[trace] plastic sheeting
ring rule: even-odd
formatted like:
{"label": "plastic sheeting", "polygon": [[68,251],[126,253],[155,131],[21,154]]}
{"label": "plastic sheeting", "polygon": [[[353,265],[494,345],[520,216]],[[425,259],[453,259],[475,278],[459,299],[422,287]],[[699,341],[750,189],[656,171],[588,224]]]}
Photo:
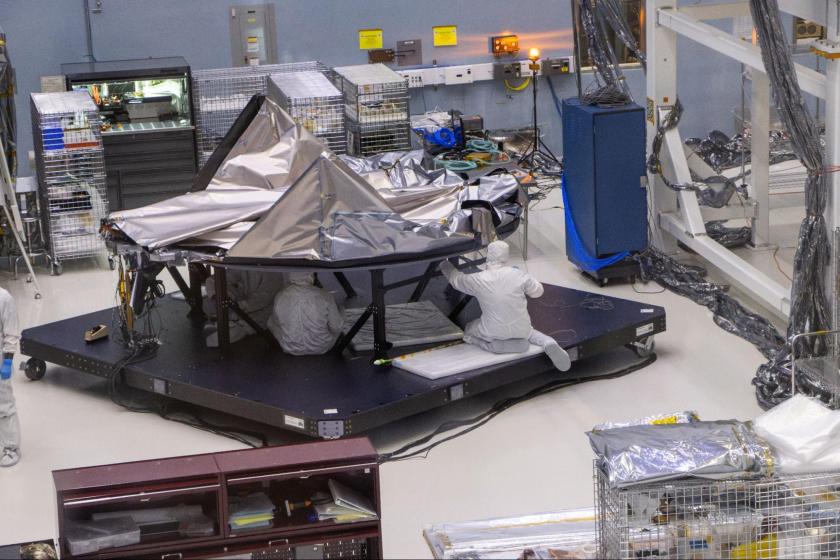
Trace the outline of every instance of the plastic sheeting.
{"label": "plastic sheeting", "polygon": [[778,471],[783,474],[799,474],[836,470],[840,462],[840,411],[831,411],[818,401],[798,393],[797,395],[755,419],[753,425],[756,433],[773,447],[778,463]]}
{"label": "plastic sheeting", "polygon": [[[414,345],[438,343],[459,340],[463,337],[463,330],[454,323],[430,301],[421,301],[408,303],[388,305],[385,312],[388,341],[394,348]],[[374,348],[373,322],[369,319],[352,340],[351,347],[356,351],[368,351]],[[344,332],[348,332],[363,313],[366,308],[351,308],[345,310]]]}
{"label": "plastic sheeting", "polygon": [[768,444],[759,438],[748,424],[733,420],[659,425],[642,425],[587,433],[600,467],[613,487],[626,487],[640,484],[670,480],[689,476],[717,479],[744,478],[767,476],[773,474],[774,456]]}
{"label": "plastic sheeting", "polygon": [[436,559],[506,559],[517,558],[562,559],[593,559],[597,557],[597,533],[595,512],[593,508],[586,508],[508,518],[503,518],[457,523],[446,523],[424,527],[423,533]]}
{"label": "plastic sheeting", "polygon": [[610,422],[599,424],[593,427],[592,432],[635,426],[690,423],[699,421],[699,417],[696,411],[678,411],[672,413],[656,414],[629,421],[621,422]]}
{"label": "plastic sheeting", "polygon": [[429,379],[437,379],[495,365],[524,359],[543,353],[543,348],[531,344],[526,352],[514,354],[497,354],[486,351],[472,344],[457,343],[402,356],[393,360],[394,366]]}

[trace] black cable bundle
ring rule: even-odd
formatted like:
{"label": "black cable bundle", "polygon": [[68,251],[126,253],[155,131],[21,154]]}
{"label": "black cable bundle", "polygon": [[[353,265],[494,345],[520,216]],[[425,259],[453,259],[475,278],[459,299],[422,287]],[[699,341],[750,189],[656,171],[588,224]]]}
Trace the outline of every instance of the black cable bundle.
{"label": "black cable bundle", "polygon": [[[488,410],[468,419],[448,421],[444,423],[428,435],[413,441],[392,452],[380,454],[379,463],[400,461],[426,455],[437,446],[473,431],[484,425],[503,412],[516,405],[563,388],[593,380],[589,378],[583,379],[556,379],[516,397],[511,397],[497,402]],[[613,379],[639,370],[655,362],[657,358],[656,354],[652,354],[640,361],[614,372],[600,376],[596,379]],[[465,426],[465,429],[433,443],[428,443],[437,435]],[[423,444],[423,448],[413,449]]]}
{"label": "black cable bundle", "polygon": [[[757,31],[764,64],[772,89],[776,107],[788,133],[794,150],[808,171],[808,179],[805,187],[806,215],[801,224],[798,244],[794,261],[790,319],[787,336],[827,329],[830,323],[823,276],[830,259],[828,233],[823,215],[826,207],[827,195],[823,155],[818,128],[806,105],[799,84],[791,53],[782,24],[777,0],[750,0],[751,13]],[[797,356],[812,355],[824,355],[826,351],[825,341],[820,336],[809,339],[802,339],[797,348]]]}
{"label": "black cable bundle", "polygon": [[655,280],[664,287],[678,294],[689,298],[713,312],[715,323],[725,330],[755,345],[767,359],[775,359],[784,345],[785,340],[773,325],[765,318],[744,308],[740,303],[727,293],[729,287],[708,281],[705,277],[707,272],[700,267],[682,264],[654,249],[649,249],[636,257],[640,264],[644,278]]}
{"label": "black cable bundle", "polygon": [[633,100],[612,46],[606,38],[603,18],[597,15],[590,0],[577,0],[581,24],[587,39],[587,43],[590,59],[595,69],[595,82],[583,96],[582,100],[589,105],[610,106],[622,106]]}

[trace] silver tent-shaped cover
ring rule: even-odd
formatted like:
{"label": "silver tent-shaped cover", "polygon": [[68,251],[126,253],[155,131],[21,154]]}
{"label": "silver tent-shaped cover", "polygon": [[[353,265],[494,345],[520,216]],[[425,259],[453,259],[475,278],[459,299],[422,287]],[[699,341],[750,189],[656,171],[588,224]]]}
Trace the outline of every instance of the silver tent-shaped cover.
{"label": "silver tent-shaped cover", "polygon": [[406,219],[393,209],[374,187],[333,154],[325,151],[277,202],[228,252],[224,260],[234,262],[240,259],[249,261],[286,260],[326,261],[374,260],[396,254],[408,256],[470,246],[475,242],[473,233],[451,231],[444,221],[420,224]]}
{"label": "silver tent-shaped cover", "polygon": [[263,215],[282,195],[286,188],[305,172],[326,148],[314,135],[298,124],[273,101],[265,99],[258,112],[230,150],[205,188],[181,195],[139,208],[114,212],[109,217],[109,221],[137,244],[152,249],[169,245],[230,227]]}

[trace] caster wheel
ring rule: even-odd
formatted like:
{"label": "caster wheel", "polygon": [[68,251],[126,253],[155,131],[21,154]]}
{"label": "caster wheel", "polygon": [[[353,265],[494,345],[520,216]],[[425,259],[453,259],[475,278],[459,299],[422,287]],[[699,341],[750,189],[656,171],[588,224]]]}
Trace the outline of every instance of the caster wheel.
{"label": "caster wheel", "polygon": [[653,337],[646,337],[636,342],[629,344],[628,348],[632,350],[641,358],[646,358],[652,355],[655,349],[655,341]]}
{"label": "caster wheel", "polygon": [[41,299],[42,297],[41,293],[36,293],[34,297],[37,300]]}
{"label": "caster wheel", "polygon": [[41,380],[45,376],[46,370],[46,364],[43,360],[36,358],[30,358],[25,365],[25,374],[27,378],[33,381]]}
{"label": "caster wheel", "polygon": [[56,276],[60,276],[63,272],[63,265],[60,263],[55,262],[57,263],[53,263],[52,269],[51,271],[51,275]]}
{"label": "caster wheel", "polygon": [[603,279],[599,279],[597,280],[598,286],[603,288],[604,287],[608,284],[609,280],[610,279],[604,278]]}
{"label": "caster wheel", "polygon": [[32,283],[32,277],[31,275],[27,275],[26,279],[26,283]]}

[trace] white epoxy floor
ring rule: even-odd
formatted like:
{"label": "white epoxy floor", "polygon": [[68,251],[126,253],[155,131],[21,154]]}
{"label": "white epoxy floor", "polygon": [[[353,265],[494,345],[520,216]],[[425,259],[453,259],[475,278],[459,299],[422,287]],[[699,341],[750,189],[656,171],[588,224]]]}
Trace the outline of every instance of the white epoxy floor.
{"label": "white epoxy floor", "polygon": [[[430,558],[421,531],[426,524],[533,513],[592,504],[591,453],[584,432],[597,422],[634,418],[658,412],[693,408],[705,419],[729,418],[750,419],[759,413],[750,381],[763,356],[749,344],[715,326],[708,310],[671,293],[637,294],[631,285],[608,286],[603,293],[665,306],[668,314],[668,331],[657,338],[658,361],[644,370],[616,379],[590,382],[551,393],[512,408],[478,430],[435,449],[427,458],[387,464],[381,468],[383,512],[384,549],[386,558]],[[127,412],[110,403],[101,383],[94,378],[52,366],[43,382],[30,382],[16,369],[14,383],[23,431],[23,459],[17,467],[0,471],[0,544],[51,537],[55,532],[55,504],[50,472],[54,469],[234,449],[239,443],[152,416]],[[110,306],[114,300],[114,272],[82,263],[68,264],[62,277],[40,276],[45,298],[35,301],[31,286],[0,271],[0,283],[17,297],[23,328]],[[542,282],[598,291],[565,260],[562,214],[554,197],[540,203],[532,214],[530,257],[525,267]],[[392,449],[449,419],[469,417],[503,397],[524,392],[545,379],[474,398],[376,431],[371,436],[380,452]],[[753,252],[748,258],[769,270],[777,268],[770,252]],[[606,356],[596,367],[614,367],[615,359]],[[658,292],[657,285],[635,286],[640,291]],[[789,239],[779,245],[793,245]]]}

